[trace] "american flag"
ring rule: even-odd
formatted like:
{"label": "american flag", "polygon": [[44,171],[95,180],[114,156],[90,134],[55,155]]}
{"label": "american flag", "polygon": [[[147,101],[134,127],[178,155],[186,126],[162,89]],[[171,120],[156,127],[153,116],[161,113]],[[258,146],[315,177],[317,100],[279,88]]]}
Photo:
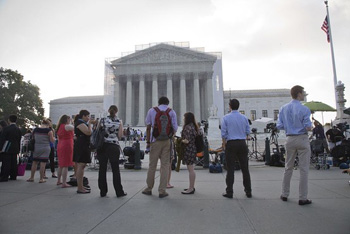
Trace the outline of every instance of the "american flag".
{"label": "american flag", "polygon": [[330,42],[329,30],[328,17],[326,16],[321,28],[327,35],[327,41]]}

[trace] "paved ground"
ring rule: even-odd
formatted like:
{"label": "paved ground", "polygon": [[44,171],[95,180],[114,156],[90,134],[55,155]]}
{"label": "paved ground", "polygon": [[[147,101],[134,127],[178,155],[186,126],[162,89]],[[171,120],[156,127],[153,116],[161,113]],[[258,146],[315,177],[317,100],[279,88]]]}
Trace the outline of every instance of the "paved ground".
{"label": "paved ground", "polygon": [[158,177],[152,197],[140,194],[145,186],[147,167],[144,161],[142,170],[136,171],[122,169],[122,183],[128,195],[122,198],[116,198],[112,188],[111,172],[108,172],[109,193],[107,198],[100,198],[97,183],[98,171],[88,170],[85,175],[89,178],[92,189],[91,194],[76,194],[76,188],[69,188],[63,189],[56,185],[56,179],[49,178],[47,183],[39,184],[37,172],[34,184],[26,182],[29,172],[23,177],[18,177],[17,181],[0,183],[0,233],[131,233],[143,233],[147,234],[166,233],[214,233],[221,234],[226,233],[293,234],[328,233],[337,234],[350,233],[350,187],[348,183],[349,176],[341,173],[340,169],[320,170],[310,169],[309,192],[309,197],[313,200],[313,204],[306,206],[298,206],[298,186],[299,170],[294,171],[291,187],[291,195],[287,203],[279,200],[283,168],[270,167],[258,162],[252,162],[250,168],[252,180],[253,198],[246,198],[243,189],[241,172],[237,170],[234,196],[233,200],[221,196],[225,189],[225,173],[219,174],[211,174],[205,169],[197,168],[196,191],[195,195],[182,195],[181,191],[188,186],[188,173],[184,168],[178,173],[173,171],[171,183],[176,187],[168,190],[170,196],[162,199],[157,197]]}

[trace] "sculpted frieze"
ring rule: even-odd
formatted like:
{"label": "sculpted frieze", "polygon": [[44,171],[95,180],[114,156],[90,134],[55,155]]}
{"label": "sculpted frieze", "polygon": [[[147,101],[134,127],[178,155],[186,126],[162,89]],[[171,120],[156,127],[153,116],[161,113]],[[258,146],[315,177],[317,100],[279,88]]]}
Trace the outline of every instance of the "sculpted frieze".
{"label": "sculpted frieze", "polygon": [[144,54],[127,59],[128,60],[124,62],[131,63],[151,63],[172,62],[180,62],[201,61],[206,60],[205,58],[201,58],[198,56],[180,52],[176,51],[169,50],[163,49],[159,49],[161,50],[150,51]]}

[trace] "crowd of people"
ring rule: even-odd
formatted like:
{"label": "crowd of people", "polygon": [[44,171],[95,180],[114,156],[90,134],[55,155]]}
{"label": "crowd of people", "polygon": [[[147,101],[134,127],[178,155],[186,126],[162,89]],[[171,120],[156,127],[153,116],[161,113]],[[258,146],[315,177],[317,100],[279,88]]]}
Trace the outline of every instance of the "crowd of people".
{"label": "crowd of people", "polygon": [[[176,112],[169,107],[169,98],[161,97],[158,102],[158,106],[149,108],[145,121],[147,127],[145,135],[139,129],[135,130],[128,127],[124,129],[122,120],[117,117],[118,107],[114,105],[109,106],[109,115],[99,121],[91,120],[89,111],[83,109],[72,119],[67,115],[61,115],[55,130],[49,119],[44,119],[41,124],[31,132],[27,132],[22,139],[27,143],[26,148],[33,144],[33,161],[30,176],[26,182],[34,182],[38,164],[40,164],[40,170],[39,183],[45,183],[47,178],[45,174],[46,163],[50,160],[51,176],[57,179],[57,185],[66,188],[73,186],[67,183],[68,167],[74,167],[73,177],[77,180],[77,194],[87,194],[91,192],[91,188],[84,183],[84,170],[87,164],[91,162],[91,155],[90,138],[93,132],[103,128],[104,133],[102,146],[97,149],[97,157],[99,161],[98,184],[101,198],[108,194],[107,177],[107,165],[110,161],[113,175],[113,186],[117,197],[122,197],[127,195],[121,183],[121,177],[119,167],[119,157],[121,153],[120,140],[131,137],[140,140],[144,138],[146,142],[146,149],[149,153],[149,164],[146,181],[146,188],[141,192],[146,195],[152,195],[158,161],[160,159],[160,180],[158,190],[159,199],[169,196],[166,190],[173,187],[170,183],[171,163],[173,152],[172,139],[176,134],[178,127]],[[313,203],[308,197],[308,176],[311,152],[308,136],[308,131],[312,130],[311,114],[309,109],[301,104],[305,96],[304,88],[300,86],[294,86],[291,90],[292,101],[281,108],[276,127],[286,131],[286,151],[285,168],[282,185],[281,200],[286,202],[290,193],[290,184],[294,168],[294,160],[298,154],[299,160],[300,173],[299,196],[299,205],[307,205]],[[234,170],[238,159],[242,172],[244,190],[248,198],[252,198],[252,191],[251,180],[248,163],[248,149],[246,141],[250,136],[250,126],[248,118],[238,111],[240,103],[237,99],[231,99],[229,103],[230,112],[223,117],[221,124],[221,133],[225,155],[227,172],[226,177],[226,189],[222,196],[233,199]],[[20,151],[21,139],[21,132],[16,125],[17,117],[11,114],[8,120],[9,127],[5,121],[0,121],[0,150],[2,162],[0,181],[16,180],[17,174],[17,155]],[[183,154],[182,162],[186,165],[189,175],[189,185],[181,193],[185,195],[195,194],[195,186],[196,174],[194,168],[197,154],[196,143],[197,136],[202,134],[193,112],[186,112],[183,117],[183,126],[181,134],[181,139]],[[312,133],[319,139],[328,139],[336,144],[338,137],[334,130],[324,133],[322,126],[319,122],[314,120],[315,127]],[[57,140],[58,173],[56,176],[53,156],[55,140]]]}

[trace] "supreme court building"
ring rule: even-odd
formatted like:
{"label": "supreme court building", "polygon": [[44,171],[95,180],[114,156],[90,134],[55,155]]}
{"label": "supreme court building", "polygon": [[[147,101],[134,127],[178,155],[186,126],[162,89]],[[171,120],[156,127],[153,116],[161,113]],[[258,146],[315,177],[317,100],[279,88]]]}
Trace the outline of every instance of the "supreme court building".
{"label": "supreme court building", "polygon": [[124,54],[118,59],[107,59],[105,63],[104,109],[107,110],[112,103],[119,107],[118,117],[123,120],[125,125],[136,126],[145,126],[145,119],[148,109],[158,105],[158,99],[162,96],[167,96],[170,102],[169,106],[176,111],[179,124],[182,124],[184,113],[190,111],[194,113],[197,121],[209,118],[209,110],[215,110],[215,114],[220,118],[224,115],[222,66],[221,53],[205,53],[203,48],[194,49],[189,47],[189,43],[156,43],[146,45],[136,46],[135,52]]}
{"label": "supreme court building", "polygon": [[241,103],[239,111],[253,121],[262,117],[276,120],[281,106],[290,101],[290,89],[262,90],[229,90],[223,91],[223,85],[221,53],[205,53],[203,48],[190,48],[189,43],[183,42],[181,43],[159,43],[136,46],[135,51],[122,54],[119,58],[110,58],[105,60],[104,94],[98,96],[66,97],[50,101],[50,118],[56,123],[61,115],[66,114],[74,117],[82,108],[90,111],[91,117],[98,118],[107,116],[107,112],[110,105],[114,104],[118,106],[118,117],[123,120],[124,126],[145,126],[145,119],[148,109],[158,105],[158,98],[166,95],[170,101],[170,107],[176,111],[179,125],[181,125],[184,113],[190,111],[194,113],[197,121],[206,120],[211,116],[219,119],[228,112],[228,103],[230,98],[237,98]]}

